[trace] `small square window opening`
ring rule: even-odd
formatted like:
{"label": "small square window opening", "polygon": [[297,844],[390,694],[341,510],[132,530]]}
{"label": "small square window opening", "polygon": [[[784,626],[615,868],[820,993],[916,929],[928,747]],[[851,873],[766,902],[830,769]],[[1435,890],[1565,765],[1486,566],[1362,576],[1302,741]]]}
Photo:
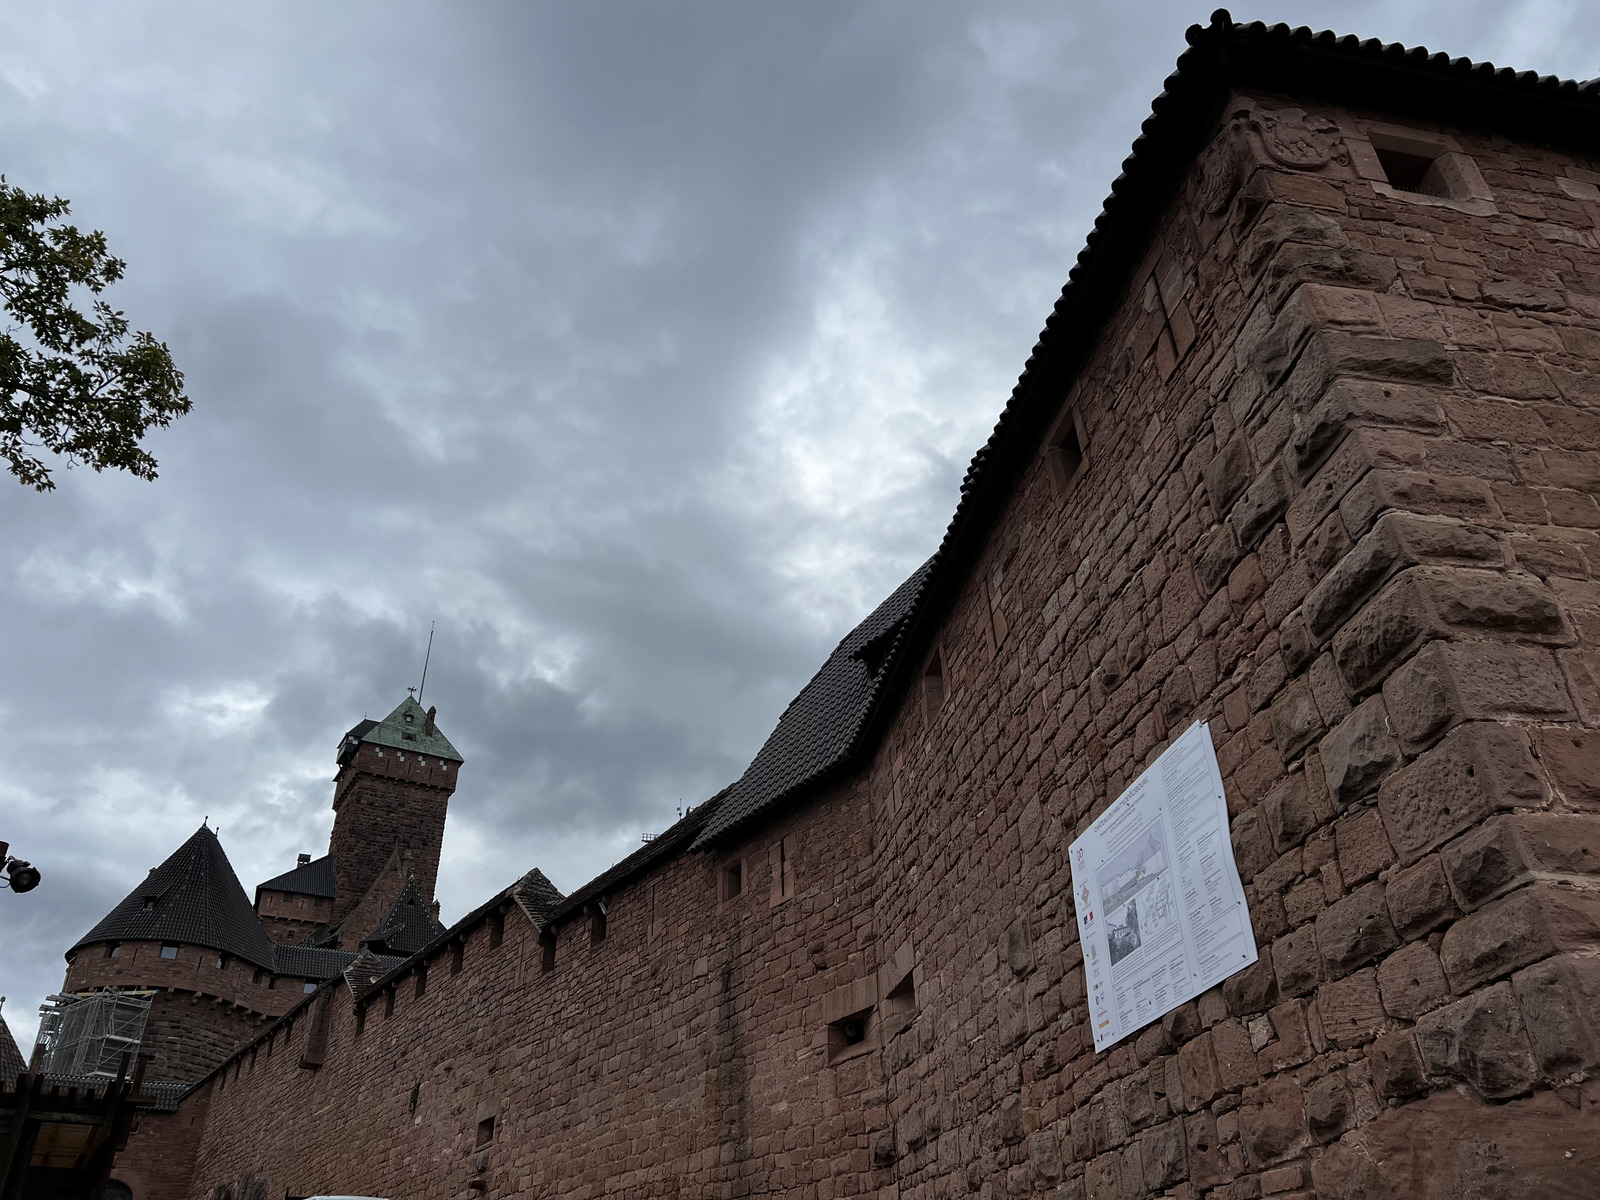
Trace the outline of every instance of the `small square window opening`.
{"label": "small square window opening", "polygon": [[841,1018],[831,1023],[828,1028],[828,1062],[832,1064],[856,1057],[873,1049],[876,1043],[877,1021],[874,1009],[867,1008]]}
{"label": "small square window opening", "polygon": [[179,952],[179,947],[175,945],[163,945],[160,951],[160,958],[166,960],[176,960]]}
{"label": "small square window opening", "polygon": [[921,681],[921,695],[925,722],[931,725],[943,703],[946,695],[944,671],[941,652],[936,649],[929,658],[923,670]]}
{"label": "small square window opening", "polygon": [[719,900],[725,902],[736,898],[743,893],[743,866],[742,861],[736,860],[721,867],[719,878]]}
{"label": "small square window opening", "polygon": [[770,903],[775,905],[792,898],[795,893],[795,883],[793,853],[794,838],[790,836],[784,838],[769,849],[769,865],[771,872]]}
{"label": "small square window opening", "polygon": [[303,994],[309,994],[315,991],[317,987],[316,982],[308,980],[303,983],[302,990]]}
{"label": "small square window opening", "polygon": [[1449,198],[1452,193],[1440,170],[1437,156],[1414,153],[1375,144],[1374,149],[1391,187],[1399,191]]}
{"label": "small square window opening", "polygon": [[541,971],[548,972],[554,970],[556,963],[556,935],[554,929],[546,929],[540,933],[541,961]]}
{"label": "small square window opening", "polygon": [[116,943],[112,943],[107,947],[106,954],[106,958],[115,958],[120,957],[120,944]]}

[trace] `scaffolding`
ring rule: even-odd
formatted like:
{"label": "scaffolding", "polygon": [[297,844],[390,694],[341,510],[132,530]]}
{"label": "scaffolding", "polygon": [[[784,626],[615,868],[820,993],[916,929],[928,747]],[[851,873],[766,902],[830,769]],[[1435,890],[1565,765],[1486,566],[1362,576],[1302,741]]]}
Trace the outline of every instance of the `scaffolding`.
{"label": "scaffolding", "polygon": [[126,1060],[130,1070],[141,1043],[154,991],[138,990],[52,995],[41,1007],[36,1052],[42,1053],[41,1068],[46,1075],[98,1078],[115,1078]]}

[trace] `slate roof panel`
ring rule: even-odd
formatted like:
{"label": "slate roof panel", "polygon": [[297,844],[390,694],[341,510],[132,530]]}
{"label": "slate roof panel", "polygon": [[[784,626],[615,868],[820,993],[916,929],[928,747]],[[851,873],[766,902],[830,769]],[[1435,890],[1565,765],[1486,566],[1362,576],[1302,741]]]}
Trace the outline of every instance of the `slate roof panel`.
{"label": "slate roof panel", "polygon": [[[320,981],[335,978],[357,957],[357,952],[306,946],[276,945],[276,971],[277,975]],[[404,956],[380,954],[376,956],[389,970],[404,961]]]}
{"label": "slate roof panel", "polygon": [[897,641],[926,581],[931,563],[923,564],[839,643],[822,667],[784,712],[776,727],[740,779],[722,794],[718,805],[696,837],[690,849],[700,849],[816,782],[845,760],[884,680]]}
{"label": "slate roof panel", "polygon": [[335,881],[332,855],[326,855],[258,884],[256,890],[258,896],[263,889],[328,898],[335,897]]}
{"label": "slate roof panel", "polygon": [[197,945],[227,953],[269,970],[274,968],[274,948],[214,832],[203,825],[71,948],[75,951],[85,945],[115,941],[145,941]]}

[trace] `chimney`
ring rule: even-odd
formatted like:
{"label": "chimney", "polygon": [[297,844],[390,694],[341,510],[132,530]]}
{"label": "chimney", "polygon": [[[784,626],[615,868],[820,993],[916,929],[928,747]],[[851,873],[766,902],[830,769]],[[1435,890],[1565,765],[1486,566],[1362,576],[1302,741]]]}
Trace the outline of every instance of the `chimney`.
{"label": "chimney", "polygon": [[299,853],[297,856],[297,867],[302,867],[309,864],[312,856],[308,853]]}
{"label": "chimney", "polygon": [[428,736],[433,736],[435,732],[435,719],[437,710],[435,706],[431,706],[427,711],[424,732]]}

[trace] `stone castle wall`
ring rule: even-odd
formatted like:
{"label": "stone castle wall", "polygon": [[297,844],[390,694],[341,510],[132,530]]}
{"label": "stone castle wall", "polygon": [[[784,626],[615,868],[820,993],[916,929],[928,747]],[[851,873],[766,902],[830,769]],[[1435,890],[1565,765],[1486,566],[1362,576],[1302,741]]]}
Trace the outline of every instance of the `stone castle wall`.
{"label": "stone castle wall", "polygon": [[[1296,165],[1273,136],[1296,123],[1287,100],[1240,101],[1196,179],[1174,199],[1098,348],[1065,401],[1086,458],[1076,476],[1041,458],[1022,480],[937,641],[943,683],[907,696],[865,770],[718,856],[682,855],[607,896],[603,940],[587,919],[562,924],[549,970],[536,928],[517,907],[464,931],[464,945],[358,1001],[343,984],[328,988],[215,1079],[189,1196],[203,1198],[257,1170],[278,1189],[388,1195],[939,1197],[1343,1196],[1580,1195],[1600,1167],[1594,1071],[1600,1060],[1600,534],[1600,167],[1498,138],[1412,127],[1454,147],[1455,199],[1400,195],[1372,184],[1383,128],[1334,110],[1340,142]],[[1065,847],[1192,720],[1211,723],[1261,962],[1104,1053],[1093,1054]],[[718,873],[737,856],[743,892],[729,899]]]}

